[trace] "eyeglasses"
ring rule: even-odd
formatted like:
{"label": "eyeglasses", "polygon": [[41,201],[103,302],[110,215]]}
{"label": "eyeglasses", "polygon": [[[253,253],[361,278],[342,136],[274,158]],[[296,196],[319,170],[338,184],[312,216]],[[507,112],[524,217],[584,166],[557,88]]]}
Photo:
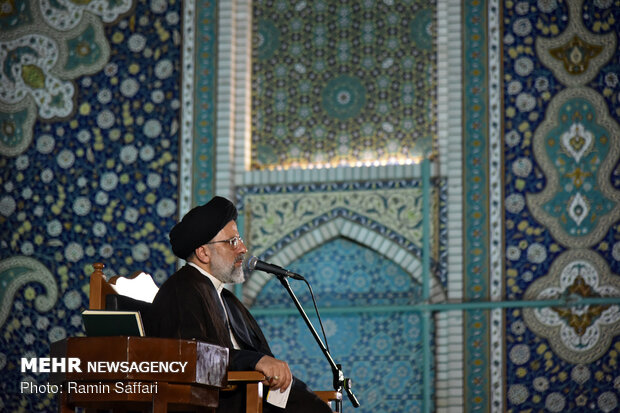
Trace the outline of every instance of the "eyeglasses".
{"label": "eyeglasses", "polygon": [[242,237],[238,235],[226,240],[213,241],[206,244],[222,243],[227,242],[233,249],[237,247],[241,241],[242,243],[243,241]]}

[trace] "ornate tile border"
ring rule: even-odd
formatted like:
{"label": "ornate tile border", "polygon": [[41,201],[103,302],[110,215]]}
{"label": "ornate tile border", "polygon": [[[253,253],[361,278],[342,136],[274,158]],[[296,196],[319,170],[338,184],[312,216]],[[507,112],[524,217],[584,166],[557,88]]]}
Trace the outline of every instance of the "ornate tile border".
{"label": "ornate tile border", "polygon": [[195,29],[194,25],[195,13],[195,5],[194,0],[188,0],[185,4],[183,11],[183,42],[182,63],[183,71],[181,105],[181,123],[179,149],[180,166],[179,175],[180,180],[179,185],[179,216],[183,216],[191,207],[192,203],[192,183],[191,174],[193,171],[193,140],[194,132],[191,126],[194,122],[194,99],[193,92],[195,75],[194,66],[194,41]]}
{"label": "ornate tile border", "polygon": [[[503,193],[502,174],[503,170],[502,145],[502,111],[501,50],[501,18],[499,0],[489,0],[488,13],[488,129],[488,166],[489,226],[489,239],[488,243],[489,255],[489,296],[491,301],[501,301],[504,297],[503,291],[504,281],[503,252]],[[503,311],[499,309],[490,311],[491,320],[489,349],[490,399],[491,411],[500,412],[504,410],[504,385],[503,381],[504,369],[503,351],[504,323]]]}
{"label": "ornate tile border", "polygon": [[[489,170],[485,169],[489,163],[489,129],[488,106],[489,99],[488,82],[489,78],[488,31],[488,12],[499,12],[496,5],[494,9],[485,1],[470,1],[463,5],[463,41],[464,89],[463,107],[468,109],[463,112],[463,151],[464,201],[464,246],[464,301],[489,300],[489,195],[487,191],[489,183]],[[465,313],[465,341],[464,360],[465,394],[463,399],[465,411],[477,412],[490,410],[489,387],[491,383],[489,375],[489,336],[490,316],[486,311],[472,310]]]}
{"label": "ornate tile border", "polygon": [[193,206],[207,201],[213,195],[215,171],[214,153],[215,125],[216,121],[214,104],[216,96],[217,26],[217,2],[189,0],[183,3],[183,33],[184,37],[182,63],[182,118],[180,152],[179,214],[180,217]]}
{"label": "ornate tile border", "polygon": [[[293,261],[318,244],[338,236],[347,236],[392,259],[410,273],[421,275],[421,267],[419,262],[412,267],[413,260],[421,262],[421,238],[417,243],[389,224],[392,219],[396,219],[416,234],[421,230],[421,219],[403,221],[404,217],[399,214],[398,202],[403,202],[408,197],[419,198],[421,194],[419,180],[393,182],[293,185],[261,187],[244,187],[237,190],[237,205],[242,214],[239,225],[245,229],[261,212],[267,219],[263,225],[270,225],[269,215],[280,214],[279,208],[294,208],[301,194],[307,198],[303,201],[313,205],[316,211],[309,207],[304,208],[299,218],[309,218],[304,222],[295,220],[299,224],[288,229],[277,226],[277,237],[256,238],[254,253],[266,258],[277,259],[277,263],[283,265]],[[447,241],[445,219],[446,207],[445,198],[446,180],[433,180],[432,209],[439,217],[439,227],[431,230],[438,235],[434,240],[436,247],[431,260],[431,269],[436,276],[432,293],[435,301],[445,299],[446,276],[445,247]],[[264,283],[258,274],[254,274],[247,284],[248,291],[243,294],[247,302],[251,302]],[[380,202],[382,198],[398,216],[385,212],[373,214],[375,202]],[[340,205],[345,198],[350,200],[358,199],[358,203],[366,205],[371,213],[367,214],[353,206]],[[252,199],[260,200],[273,202],[272,208],[264,210],[264,204],[252,205]],[[337,206],[326,213],[322,212],[320,201]],[[244,235],[251,246],[255,237],[249,233]]]}

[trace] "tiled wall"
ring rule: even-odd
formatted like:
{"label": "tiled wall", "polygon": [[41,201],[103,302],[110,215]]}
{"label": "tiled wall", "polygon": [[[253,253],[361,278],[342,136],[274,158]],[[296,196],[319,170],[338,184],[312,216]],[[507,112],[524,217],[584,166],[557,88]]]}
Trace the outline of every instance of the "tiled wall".
{"label": "tiled wall", "polygon": [[[82,333],[78,312],[87,305],[87,277],[93,261],[105,261],[108,273],[130,274],[136,266],[151,271],[159,283],[174,271],[175,261],[167,246],[167,232],[179,215],[216,193],[235,199],[241,210],[240,225],[256,255],[311,273],[310,258],[329,260],[338,249],[363,255],[373,263],[371,274],[394,265],[412,278],[411,300],[419,300],[418,284],[423,283],[422,184],[428,177],[431,209],[431,304],[534,299],[550,287],[569,288],[557,283],[561,274],[570,274],[571,263],[585,261],[600,283],[616,289],[620,246],[617,241],[619,81],[617,43],[618,6],[613,2],[519,1],[454,1],[280,2],[252,4],[250,0],[167,2],[150,1],[118,2],[115,16],[78,13],[70,31],[55,30],[52,21],[39,24],[43,36],[56,42],[66,73],[54,98],[58,107],[36,107],[32,100],[9,103],[6,94],[0,96],[1,142],[0,244],[1,340],[2,406],[5,410],[51,411],[53,397],[17,394],[16,383],[29,379],[18,372],[18,357],[45,354],[49,340]],[[295,15],[290,7],[297,7],[302,26],[313,26],[310,16],[315,13],[351,42],[355,40],[346,27],[386,20],[369,38],[402,34],[403,41],[364,72],[356,74],[366,91],[380,91],[382,80],[398,81],[396,67],[406,67],[408,51],[417,50],[423,31],[406,35],[391,26],[400,11],[409,16],[432,8],[436,24],[425,25],[437,39],[427,65],[434,71],[417,80],[428,93],[421,105],[431,107],[421,123],[424,134],[407,136],[399,142],[433,141],[424,147],[434,156],[427,173],[410,154],[387,166],[379,153],[389,142],[386,132],[408,133],[404,111],[393,120],[378,112],[392,96],[372,92],[356,118],[320,99],[329,80],[354,69],[356,56],[321,73],[325,81],[314,80],[306,97],[318,108],[305,124],[285,126],[291,131],[306,128],[298,143],[312,147],[316,124],[329,120],[326,132],[336,139],[341,128],[361,132],[366,117],[378,116],[382,128],[370,142],[371,159],[356,155],[363,140],[352,139],[343,149],[347,163],[339,167],[316,161],[315,153],[293,159],[283,138],[273,144],[281,163],[271,163],[257,147],[268,145],[282,122],[252,108],[281,86],[263,81],[281,69],[273,58],[258,61],[253,53],[262,21]],[[616,364],[617,321],[595,323],[610,341],[597,359],[586,359],[544,328],[550,317],[518,309],[454,311],[434,311],[432,340],[432,404],[437,411],[515,411],[519,409],[577,409],[590,404],[605,412],[618,406]],[[535,194],[548,194],[559,158],[567,165],[578,165],[579,159],[600,160],[600,166],[581,170],[600,177],[578,199],[574,183],[555,192],[556,206],[573,228],[597,235],[568,236]],[[567,124],[553,121],[574,97],[591,110],[583,129],[610,139],[591,141],[583,154],[575,141],[561,150],[544,147],[548,133]],[[2,17],[2,47],[14,50],[25,32],[13,29],[63,12],[40,13],[31,0]],[[390,395],[391,403],[364,389],[359,398],[375,408],[398,411],[419,409],[422,378],[416,374],[406,379],[412,389]],[[549,50],[560,48],[571,33],[587,43],[580,48],[594,52],[583,74],[567,75]],[[403,320],[419,310],[391,311],[382,325],[372,307],[351,303],[355,317],[370,317],[367,324],[389,332],[378,345],[398,338],[393,325],[401,322],[415,328],[420,320]],[[273,303],[277,295],[268,276],[255,273],[241,292],[248,305]],[[64,51],[76,35],[100,57],[71,61]],[[309,72],[314,60],[309,52],[301,61],[283,65],[291,73]],[[58,77],[41,59],[41,71],[31,71],[30,82]],[[393,199],[406,199],[413,215],[400,221]],[[365,278],[346,267],[337,270],[361,289]],[[274,336],[282,334],[272,323],[278,317],[255,308]],[[324,273],[313,275],[322,296],[331,291]],[[351,375],[365,377],[366,367],[351,358]],[[315,45],[309,49],[335,61],[345,58]],[[2,91],[30,90],[28,84],[2,83]],[[278,42],[289,53],[298,40],[292,36]],[[295,30],[295,18],[274,26],[280,30]],[[348,323],[327,312],[334,329]],[[589,205],[602,207],[595,217],[585,215]],[[294,313],[278,320],[293,329]],[[373,198],[381,199],[381,214],[370,208]],[[336,22],[322,9],[345,13]],[[405,344],[419,352],[424,339]],[[345,343],[362,329],[339,336]],[[270,229],[269,218],[287,217]],[[286,118],[294,123],[302,105],[294,111]],[[288,199],[299,206],[290,210],[283,206]],[[324,209],[317,196],[335,207]],[[333,120],[325,107],[341,115]],[[300,376],[309,372],[300,361]],[[302,88],[301,77],[289,76]],[[287,352],[276,337],[274,346]],[[337,289],[348,287],[342,278]]]}

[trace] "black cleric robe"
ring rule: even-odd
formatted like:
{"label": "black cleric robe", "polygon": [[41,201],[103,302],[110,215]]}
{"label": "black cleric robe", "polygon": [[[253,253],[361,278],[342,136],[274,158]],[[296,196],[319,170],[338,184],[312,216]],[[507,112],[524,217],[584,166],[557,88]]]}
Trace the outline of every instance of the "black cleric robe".
{"label": "black cleric robe", "polygon": [[225,289],[222,290],[222,300],[227,308],[231,328],[241,349],[237,350],[233,348],[227,325],[227,316],[212,282],[195,268],[189,265],[185,265],[168,279],[160,288],[152,304],[152,330],[154,336],[193,339],[213,343],[230,349],[229,370],[254,370],[256,364],[264,355],[273,356],[268,344],[255,319],[233,293]]}
{"label": "black cleric robe", "polygon": [[[231,329],[241,349],[234,349],[226,322],[227,318],[215,287],[207,277],[190,265],[185,265],[164,282],[154,299],[151,310],[151,330],[153,336],[187,339],[196,339],[229,348],[229,370],[254,370],[257,363],[264,355],[273,356],[268,344],[256,320],[232,292],[223,288],[221,296],[227,311]],[[294,379],[286,410],[267,404],[263,404],[265,413],[274,412],[309,413],[332,412],[328,405],[318,398],[300,379]],[[217,412],[243,412],[245,404],[245,392],[241,391],[220,392],[220,405]]]}

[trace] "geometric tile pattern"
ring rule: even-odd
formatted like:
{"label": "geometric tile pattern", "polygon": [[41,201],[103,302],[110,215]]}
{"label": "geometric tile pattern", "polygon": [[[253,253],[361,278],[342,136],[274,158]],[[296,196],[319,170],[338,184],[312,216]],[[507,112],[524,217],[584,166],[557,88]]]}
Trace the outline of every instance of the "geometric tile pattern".
{"label": "geometric tile pattern", "polygon": [[362,2],[352,1],[319,0],[310,2],[253,1],[253,29],[252,160],[251,169],[268,169],[306,166],[310,164],[346,165],[359,163],[394,162],[423,158],[433,153],[436,139],[436,81],[434,5],[419,0],[391,2],[372,0]]}
{"label": "geometric tile pattern", "polygon": [[[360,412],[382,411],[389,412],[420,412],[421,400],[421,334],[420,315],[415,312],[372,312],[372,306],[394,304],[413,304],[421,298],[421,285],[413,280],[403,269],[367,248],[342,238],[337,238],[304,255],[289,266],[294,271],[304,275],[312,287],[320,310],[327,340],[334,360],[342,364],[345,375],[352,378],[355,384],[354,391],[361,404]],[[268,309],[292,307],[291,298],[277,279],[270,279],[257,297],[252,310],[265,309],[266,314],[258,317],[275,354],[288,361],[293,372],[301,377],[314,389],[330,389],[332,385],[331,369],[302,319],[296,314],[288,316],[268,316]],[[312,308],[310,296],[304,284],[291,281],[291,285],[304,308]],[[322,336],[316,317],[311,317],[312,322]],[[336,311],[324,311],[336,307]]]}

